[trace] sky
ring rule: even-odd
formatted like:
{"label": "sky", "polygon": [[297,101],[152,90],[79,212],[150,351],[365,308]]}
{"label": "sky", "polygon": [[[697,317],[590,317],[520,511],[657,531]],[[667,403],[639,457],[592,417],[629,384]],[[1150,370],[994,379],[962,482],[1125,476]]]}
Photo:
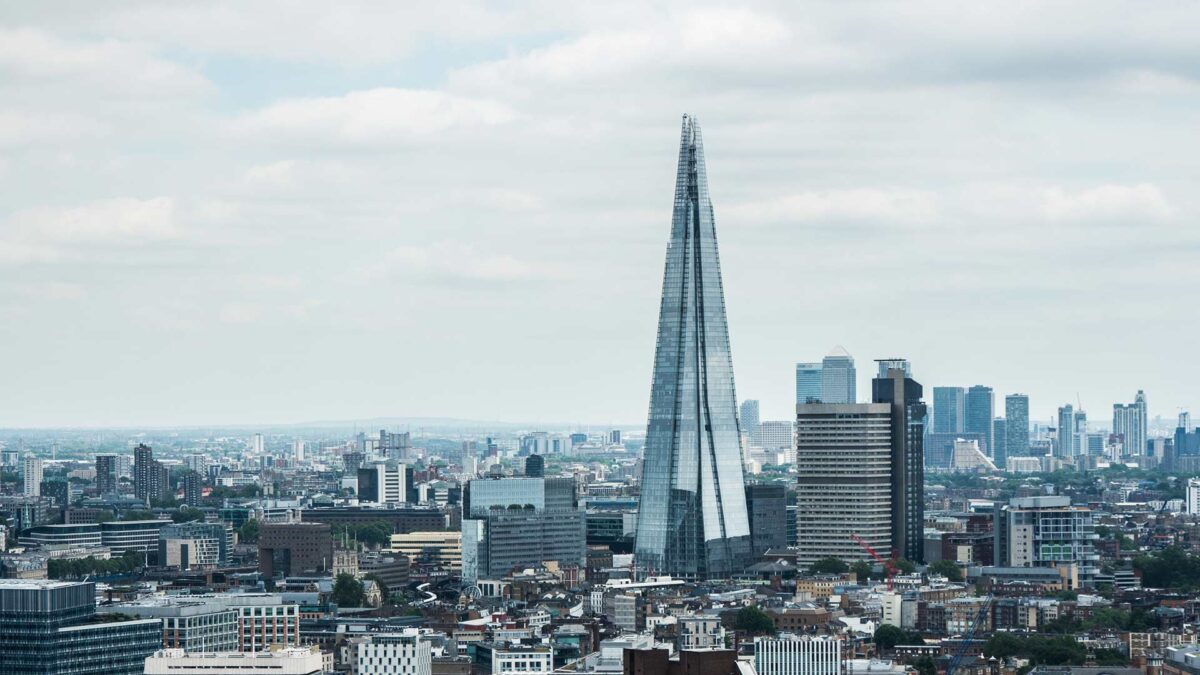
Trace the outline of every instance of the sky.
{"label": "sky", "polygon": [[739,398],[760,398],[766,420],[791,417],[794,362],[816,360],[840,344],[858,359],[861,393],[878,357],[907,357],[925,386],[982,384],[1031,396],[1031,418],[1048,419],[1059,404],[1082,402],[1091,419],[1106,424],[1113,404],[1146,390],[1151,416],[1199,410],[1196,299],[1200,286],[1197,174],[1200,169],[1200,4],[1185,2],[906,2],[654,3],[640,2],[90,2],[4,3],[0,23],[0,427],[243,424],[398,416],[633,425],[645,423],[681,114],[694,114],[703,127]]}

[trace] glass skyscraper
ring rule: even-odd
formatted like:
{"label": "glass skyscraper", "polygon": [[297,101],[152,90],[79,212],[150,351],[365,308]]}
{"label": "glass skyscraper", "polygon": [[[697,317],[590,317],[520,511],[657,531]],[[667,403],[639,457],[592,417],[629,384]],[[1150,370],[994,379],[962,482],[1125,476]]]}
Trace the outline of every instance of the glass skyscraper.
{"label": "glass skyscraper", "polygon": [[933,433],[943,433],[950,434],[965,432],[965,390],[961,387],[948,387],[942,386],[933,388]]}
{"label": "glass skyscraper", "polygon": [[856,371],[853,357],[843,347],[837,346],[822,360],[821,369],[822,393],[821,398],[822,402],[851,404],[856,403]]}
{"label": "glass skyscraper", "polygon": [[971,387],[965,392],[964,432],[980,434],[984,439],[981,449],[990,457],[995,457],[995,451],[993,433],[994,405],[993,391],[991,387],[976,385]]}
{"label": "glass skyscraper", "polygon": [[796,403],[801,404],[821,401],[823,396],[822,369],[822,363],[797,363],[795,370],[796,394]]}
{"label": "glass skyscraper", "polygon": [[1006,457],[1023,457],[1029,455],[1029,400],[1027,395],[1017,393],[1005,397],[1006,437],[1007,448]]}
{"label": "glass skyscraper", "polygon": [[667,249],[643,469],[634,561],[644,574],[668,574],[689,578],[722,577],[741,570],[752,552],[740,448],[737,405],[712,206],[709,194],[700,128],[693,118],[684,116],[670,236]]}

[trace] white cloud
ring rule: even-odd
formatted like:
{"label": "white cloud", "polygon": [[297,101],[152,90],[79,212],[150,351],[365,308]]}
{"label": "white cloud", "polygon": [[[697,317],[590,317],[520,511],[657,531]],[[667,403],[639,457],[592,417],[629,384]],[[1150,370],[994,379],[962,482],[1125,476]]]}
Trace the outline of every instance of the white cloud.
{"label": "white cloud", "polygon": [[1041,211],[1048,220],[1059,222],[1102,221],[1161,221],[1169,219],[1174,215],[1174,211],[1161,190],[1153,184],[1142,183],[1134,185],[1122,185],[1112,184],[1072,191],[1057,187],[1046,188],[1041,195]]}
{"label": "white cloud", "polygon": [[939,216],[938,197],[932,192],[916,190],[863,188],[789,194],[774,199],[736,204],[723,208],[719,217],[751,222],[817,224],[830,221],[857,221],[881,223],[914,224],[927,223]]}
{"label": "white cloud", "polygon": [[469,245],[452,242],[440,242],[427,246],[401,246],[388,253],[386,266],[372,269],[374,275],[388,275],[439,283],[493,283],[561,279],[566,277],[566,270],[559,264],[526,260],[502,253],[481,251]]}
{"label": "white cloud", "polygon": [[174,201],[166,196],[148,199],[122,198],[103,200],[71,208],[42,207],[25,210],[13,216],[10,223],[18,237],[27,240],[74,244],[94,243],[107,244],[133,243],[151,240],[171,239],[181,235],[181,230],[176,222]]}
{"label": "white cloud", "polygon": [[450,132],[492,127],[512,121],[516,114],[507,106],[494,100],[460,97],[433,90],[378,88],[351,92],[343,96],[286,100],[240,117],[234,121],[231,128],[238,137],[248,140],[282,141],[304,145],[335,145],[369,147],[378,144],[411,143],[431,140]]}
{"label": "white cloud", "polygon": [[25,112],[9,110],[0,110],[0,148],[9,148],[34,145],[43,143],[64,144],[82,138],[99,135],[105,131],[104,126],[92,119],[72,113],[65,114]]}
{"label": "white cloud", "polygon": [[254,303],[228,303],[221,306],[219,310],[218,317],[222,323],[237,324],[253,323],[259,321],[263,315],[262,307]]}

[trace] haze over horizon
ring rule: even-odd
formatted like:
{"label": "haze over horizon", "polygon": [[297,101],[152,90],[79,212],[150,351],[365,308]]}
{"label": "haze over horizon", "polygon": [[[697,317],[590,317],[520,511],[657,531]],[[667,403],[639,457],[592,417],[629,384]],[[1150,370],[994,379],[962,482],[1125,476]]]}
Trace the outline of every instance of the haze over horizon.
{"label": "haze over horizon", "polygon": [[1194,38],[1200,7],[1069,2],[1040,7],[982,2],[948,16],[945,4],[753,3],[737,8],[689,4],[447,3],[417,8],[348,2],[329,8],[268,2],[89,3],[16,3],[0,14],[0,340],[0,427],[227,426],[398,417],[645,423],[681,116],[691,112],[703,123],[738,398],[762,400],[762,419],[791,418],[794,366],[843,345],[857,361],[860,398],[878,358],[907,357],[924,387],[991,385],[1002,415],[1004,394],[1026,392],[1036,421],[1079,399],[1096,426],[1109,425],[1111,408],[1145,389],[1151,417],[1200,411],[1192,337],[1200,327],[1189,302],[1200,290],[1196,190],[1200,46]]}

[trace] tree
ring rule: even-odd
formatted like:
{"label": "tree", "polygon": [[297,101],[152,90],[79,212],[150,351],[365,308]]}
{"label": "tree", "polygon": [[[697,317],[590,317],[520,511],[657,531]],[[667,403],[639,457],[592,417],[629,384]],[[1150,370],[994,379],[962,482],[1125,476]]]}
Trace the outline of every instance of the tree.
{"label": "tree", "polygon": [[331,596],[333,602],[342,607],[363,607],[366,603],[363,584],[352,575],[347,573],[341,573],[336,578]]}
{"label": "tree", "polygon": [[1024,644],[1022,639],[1010,633],[1000,632],[994,634],[983,647],[983,655],[990,657],[994,657],[1002,660],[1016,656],[1023,652]]}
{"label": "tree", "polygon": [[916,564],[906,559],[899,559],[895,564],[896,567],[901,574],[913,574],[916,570]]}
{"label": "tree", "polygon": [[963,577],[962,572],[958,565],[952,561],[943,559],[930,564],[927,571],[932,574],[937,574],[945,577],[952,582],[957,582],[962,581]]}
{"label": "tree", "polygon": [[816,561],[809,567],[809,572],[813,574],[843,574],[849,571],[849,567],[846,563],[839,559],[834,557],[826,557]]}
{"label": "tree", "polygon": [[922,655],[914,661],[912,665],[916,668],[918,675],[937,675],[937,667],[932,658],[928,655]]}
{"label": "tree", "polygon": [[736,616],[735,629],[751,634],[775,634],[775,626],[771,617],[756,606],[746,606],[740,610]]}
{"label": "tree", "polygon": [[859,561],[850,566],[850,571],[854,573],[859,583],[867,581],[872,577],[873,573],[872,566],[864,561]]}
{"label": "tree", "polygon": [[242,543],[253,543],[257,542],[259,531],[259,522],[255,519],[249,519],[238,529],[239,539]]}
{"label": "tree", "polygon": [[873,637],[874,642],[878,649],[882,651],[887,651],[893,649],[897,644],[901,644],[906,641],[907,633],[899,627],[889,624],[882,624],[876,630]]}
{"label": "tree", "polygon": [[174,512],[171,517],[173,522],[180,523],[204,520],[204,513],[198,509],[185,506]]}

